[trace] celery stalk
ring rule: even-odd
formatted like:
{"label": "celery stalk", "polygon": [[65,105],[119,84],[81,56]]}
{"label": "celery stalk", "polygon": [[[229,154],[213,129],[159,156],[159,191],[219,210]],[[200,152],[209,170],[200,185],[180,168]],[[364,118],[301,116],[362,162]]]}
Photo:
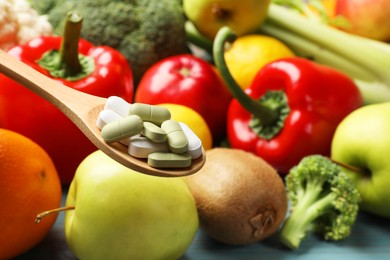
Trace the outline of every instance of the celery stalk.
{"label": "celery stalk", "polygon": [[361,91],[366,104],[390,101],[390,45],[388,44],[353,35],[309,19],[288,8],[272,3],[269,7],[268,15],[266,20],[260,28],[259,32],[279,39],[289,46],[297,55],[311,59],[316,62],[333,67],[343,72],[353,78]]}
{"label": "celery stalk", "polygon": [[[257,32],[277,38],[287,45],[299,56],[307,58],[321,64],[327,65],[339,70],[352,78],[360,89],[366,104],[385,102],[390,101],[390,44],[369,39],[350,34],[334,28],[326,24],[321,22],[321,19],[314,19],[308,8],[304,5],[305,1],[301,0],[272,0],[268,10],[267,18]],[[202,48],[208,52],[212,51],[212,41],[202,36],[188,20],[186,27],[187,35],[189,41]],[[282,5],[284,4],[290,7],[288,8]]]}

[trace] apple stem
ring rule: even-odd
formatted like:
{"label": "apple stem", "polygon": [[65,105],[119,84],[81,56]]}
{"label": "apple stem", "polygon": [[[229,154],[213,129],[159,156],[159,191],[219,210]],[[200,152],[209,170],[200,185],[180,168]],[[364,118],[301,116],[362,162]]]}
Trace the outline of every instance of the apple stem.
{"label": "apple stem", "polygon": [[329,158],[332,162],[342,167],[357,173],[361,173],[366,174],[367,172],[367,171],[361,168],[356,167],[348,164],[337,161],[333,159]]}
{"label": "apple stem", "polygon": [[228,17],[230,16],[230,12],[221,8],[221,6],[217,3],[213,3],[212,6],[211,11],[213,15],[217,17],[218,20],[224,20]]}
{"label": "apple stem", "polygon": [[37,224],[39,224],[43,218],[50,214],[55,213],[62,211],[69,210],[74,210],[75,208],[75,206],[66,206],[62,207],[46,211],[39,213],[36,217],[34,222]]}

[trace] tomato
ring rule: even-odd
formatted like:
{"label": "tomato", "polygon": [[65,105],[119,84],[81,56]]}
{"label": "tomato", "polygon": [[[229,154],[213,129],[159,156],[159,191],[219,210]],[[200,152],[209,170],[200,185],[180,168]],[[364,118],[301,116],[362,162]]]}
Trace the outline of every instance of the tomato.
{"label": "tomato", "polygon": [[153,104],[170,103],[183,105],[193,109],[202,116],[208,125],[212,134],[214,142],[220,140],[225,134],[227,110],[232,97],[225,84],[212,65],[204,60],[193,55],[186,54],[172,56],[162,60],[155,64],[147,70],[136,89],[135,96],[135,102]]}

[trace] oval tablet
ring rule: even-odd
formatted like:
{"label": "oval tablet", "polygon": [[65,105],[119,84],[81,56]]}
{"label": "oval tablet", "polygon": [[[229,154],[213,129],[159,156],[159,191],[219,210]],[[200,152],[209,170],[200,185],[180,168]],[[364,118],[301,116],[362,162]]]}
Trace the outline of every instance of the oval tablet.
{"label": "oval tablet", "polygon": [[151,122],[159,126],[165,121],[170,119],[171,117],[170,111],[166,108],[165,107],[146,104],[140,103],[133,103],[130,107],[129,111],[129,115],[138,115],[144,121]]}
{"label": "oval tablet", "polygon": [[150,141],[148,138],[140,136],[135,136],[130,138],[130,142],[128,148],[128,153],[132,156],[138,158],[147,158],[149,154],[156,152],[169,152],[169,150],[166,142],[157,143],[155,142]]}
{"label": "oval tablet", "polygon": [[96,124],[99,129],[101,129],[107,124],[112,122],[117,121],[123,118],[122,116],[115,112],[111,110],[106,109],[104,110],[103,110],[99,113],[98,118]]}
{"label": "oval tablet", "polygon": [[144,126],[143,130],[141,134],[149,139],[154,142],[165,142],[167,139],[167,133],[161,128],[154,124],[150,122],[143,122]]}
{"label": "oval tablet", "polygon": [[192,159],[190,155],[186,154],[164,153],[158,152],[153,153],[149,154],[148,159],[148,164],[153,167],[158,168],[181,168],[188,167],[191,165]]}
{"label": "oval tablet", "polygon": [[191,154],[192,159],[196,159],[200,157],[202,155],[203,151],[202,146],[202,142],[200,138],[196,135],[188,125],[182,122],[179,122],[180,125],[184,133],[187,138],[188,142],[188,150],[187,152],[190,156]]}
{"label": "oval tablet", "polygon": [[173,120],[167,120],[162,123],[161,127],[167,134],[167,140],[170,151],[174,153],[180,154],[185,153],[188,149],[188,141],[180,125],[177,121]]}
{"label": "oval tablet", "polygon": [[142,131],[143,127],[143,123],[140,117],[135,115],[130,115],[132,116],[127,116],[120,120],[113,122],[110,123],[106,125],[102,128],[101,132],[103,139],[107,142],[114,142],[119,141],[138,134]]}
{"label": "oval tablet", "polygon": [[129,103],[123,99],[117,96],[111,96],[109,97],[108,97],[104,107],[104,109],[111,110],[117,113],[123,117],[127,116],[129,113],[130,105],[131,107],[130,103]]}

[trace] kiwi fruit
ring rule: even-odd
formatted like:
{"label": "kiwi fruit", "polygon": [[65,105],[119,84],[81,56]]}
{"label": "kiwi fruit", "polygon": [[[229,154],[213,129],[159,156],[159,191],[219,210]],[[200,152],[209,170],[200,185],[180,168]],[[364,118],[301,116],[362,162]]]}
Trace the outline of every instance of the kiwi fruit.
{"label": "kiwi fruit", "polygon": [[223,243],[233,245],[243,245],[258,242],[274,234],[282,223],[285,217],[288,206],[287,194],[283,180],[274,168],[261,158],[251,153],[242,150],[218,147],[206,151],[206,162],[200,171],[192,175],[185,177],[187,184],[195,199],[199,215],[200,227],[212,238]]}

